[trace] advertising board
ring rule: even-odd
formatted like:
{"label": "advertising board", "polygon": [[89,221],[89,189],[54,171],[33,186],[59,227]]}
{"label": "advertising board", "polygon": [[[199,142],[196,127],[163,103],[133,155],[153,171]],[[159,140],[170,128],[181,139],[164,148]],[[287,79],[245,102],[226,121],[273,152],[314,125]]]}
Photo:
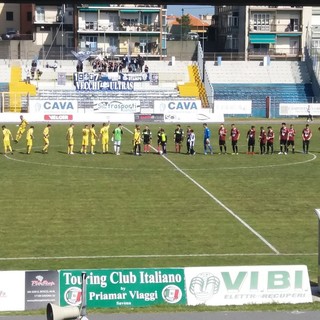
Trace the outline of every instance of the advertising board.
{"label": "advertising board", "polygon": [[88,307],[98,307],[98,308],[127,306],[134,307],[147,306],[163,304],[186,304],[186,300],[184,286],[184,268],[172,268],[164,269],[121,269],[93,270],[64,270],[60,271],[60,305],[65,306],[69,305],[73,306],[77,306],[81,304],[81,271],[87,272],[87,303]]}

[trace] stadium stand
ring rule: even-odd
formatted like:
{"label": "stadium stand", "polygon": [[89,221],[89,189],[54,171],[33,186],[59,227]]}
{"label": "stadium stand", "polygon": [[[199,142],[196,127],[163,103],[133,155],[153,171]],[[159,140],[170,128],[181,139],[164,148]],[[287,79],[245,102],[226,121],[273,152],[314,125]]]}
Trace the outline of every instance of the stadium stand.
{"label": "stadium stand", "polygon": [[[273,117],[279,117],[279,103],[308,103],[313,102],[314,97],[310,77],[305,62],[298,61],[290,62],[285,62],[271,61],[270,65],[265,65],[261,62],[256,61],[240,62],[226,61],[218,65],[213,62],[206,62],[206,68],[210,81],[214,89],[214,100],[252,100],[252,116],[259,117],[266,117],[266,102],[267,96],[270,100]],[[226,115],[229,116],[242,116],[240,115]]]}

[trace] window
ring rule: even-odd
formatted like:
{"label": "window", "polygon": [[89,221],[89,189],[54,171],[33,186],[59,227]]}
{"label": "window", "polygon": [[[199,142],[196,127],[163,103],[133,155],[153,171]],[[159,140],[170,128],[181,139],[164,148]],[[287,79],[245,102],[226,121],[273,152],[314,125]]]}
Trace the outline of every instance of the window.
{"label": "window", "polygon": [[13,21],[13,12],[11,11],[7,11],[6,14],[6,21]]}
{"label": "window", "polygon": [[152,23],[152,16],[153,15],[144,13],[142,16],[142,24],[149,25]]}
{"label": "window", "polygon": [[45,12],[44,7],[37,6],[36,8],[36,12],[35,21],[38,22],[44,22],[45,20]]}
{"label": "window", "polygon": [[228,26],[231,27],[238,27],[239,23],[239,21],[238,12],[233,12],[232,15],[228,15]]}
{"label": "window", "polygon": [[29,11],[27,13],[27,20],[28,22],[32,21],[32,13],[33,12]]}
{"label": "window", "polygon": [[320,39],[312,39],[312,48],[320,48]]}
{"label": "window", "polygon": [[261,13],[257,14],[254,14],[253,17],[253,30],[258,31],[270,31],[270,15],[268,14]]}

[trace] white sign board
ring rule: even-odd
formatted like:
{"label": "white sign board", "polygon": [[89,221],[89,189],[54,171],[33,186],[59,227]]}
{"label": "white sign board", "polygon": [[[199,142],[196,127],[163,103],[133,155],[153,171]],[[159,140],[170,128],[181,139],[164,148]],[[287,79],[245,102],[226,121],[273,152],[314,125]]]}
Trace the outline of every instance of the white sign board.
{"label": "white sign board", "polygon": [[100,101],[96,100],[94,101],[93,110],[94,112],[105,113],[135,113],[140,112],[140,101],[138,100],[102,100],[104,101],[98,100]]}
{"label": "white sign board", "polygon": [[198,112],[183,112],[185,113],[180,112],[176,113],[177,112],[167,112],[164,116],[164,122],[175,123],[181,122],[182,123],[219,123],[224,122],[224,115],[220,113],[213,113],[212,114],[211,109],[207,109],[201,108],[203,109],[198,110]]}
{"label": "white sign board", "polygon": [[61,114],[68,114],[72,113],[77,112],[78,107],[78,103],[77,100],[63,100],[58,99],[56,100],[30,100],[29,108],[29,112],[40,113]]}
{"label": "white sign board", "polygon": [[282,115],[303,116],[307,116],[310,114],[313,116],[319,116],[320,114],[320,105],[319,103],[301,104],[294,104],[280,103],[279,106],[279,114]]}
{"label": "white sign board", "polygon": [[25,271],[0,271],[0,311],[21,311],[25,309]]}
{"label": "white sign board", "polygon": [[210,306],[239,305],[250,304],[285,303],[297,304],[295,303],[307,303],[312,302],[312,297],[307,267],[303,265],[294,265],[292,266],[281,265],[277,266],[246,266],[224,267],[205,267],[185,268],[185,276],[187,295],[187,305],[198,305],[202,304]]}
{"label": "white sign board", "polygon": [[226,114],[251,114],[252,112],[252,101],[250,100],[239,101],[235,100],[236,101],[230,100],[215,100],[214,103],[214,112],[216,112]]}
{"label": "white sign board", "polygon": [[155,100],[154,103],[154,114],[179,113],[197,113],[202,109],[201,106],[201,101],[199,100],[186,100],[181,99],[177,100]]}

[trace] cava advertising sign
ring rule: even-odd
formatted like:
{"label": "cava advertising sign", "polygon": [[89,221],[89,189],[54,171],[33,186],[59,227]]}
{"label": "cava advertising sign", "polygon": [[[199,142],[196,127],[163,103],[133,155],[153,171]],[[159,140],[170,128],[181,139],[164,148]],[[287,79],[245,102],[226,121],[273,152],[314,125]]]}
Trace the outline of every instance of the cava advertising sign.
{"label": "cava advertising sign", "polygon": [[87,273],[87,303],[88,307],[99,307],[97,308],[128,306],[135,307],[165,304],[186,304],[184,280],[184,268],[171,268],[169,269],[118,269],[98,270],[64,270],[60,271],[60,306],[79,306],[81,303],[81,293],[82,283],[81,273],[84,271]]}
{"label": "cava advertising sign", "polygon": [[195,305],[204,304],[210,306],[237,305],[252,304],[285,303],[291,303],[291,304],[312,302],[312,298],[307,267],[303,265],[285,266],[254,266],[220,267],[207,267],[185,268],[187,299],[188,305]]}

